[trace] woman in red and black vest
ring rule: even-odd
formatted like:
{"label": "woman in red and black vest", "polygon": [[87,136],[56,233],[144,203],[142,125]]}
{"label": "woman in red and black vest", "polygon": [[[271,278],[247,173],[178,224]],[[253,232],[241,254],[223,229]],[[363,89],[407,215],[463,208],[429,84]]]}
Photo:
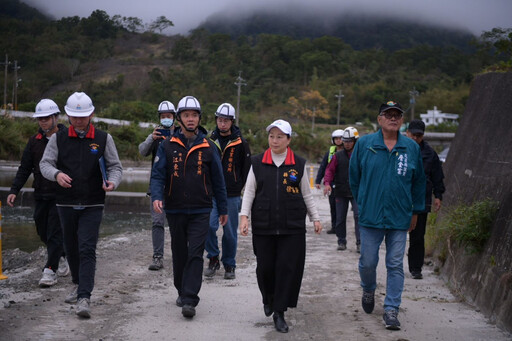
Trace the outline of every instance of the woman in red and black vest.
{"label": "woman in red and black vest", "polygon": [[305,220],[307,213],[314,224],[315,232],[320,233],[322,228],[319,220],[319,216],[311,193],[307,177],[304,177],[306,160],[295,154],[289,147],[292,130],[290,124],[283,120],[277,120],[267,127],[269,147],[264,153],[252,157],[252,164],[246,183],[241,211],[240,232],[243,236],[248,235],[249,215],[251,217],[254,253],[257,259],[257,267],[256,271],[259,289],[262,295],[265,316],[270,316],[273,312],[273,318],[276,330],[285,333],[289,331],[284,317],[284,312],[289,308],[296,307],[304,270],[305,256],[305,237],[306,227]]}

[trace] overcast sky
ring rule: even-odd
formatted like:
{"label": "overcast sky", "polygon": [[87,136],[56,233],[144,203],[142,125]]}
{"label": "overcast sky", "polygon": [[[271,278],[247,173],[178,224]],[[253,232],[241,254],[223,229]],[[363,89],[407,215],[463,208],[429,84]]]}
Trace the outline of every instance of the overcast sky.
{"label": "overcast sky", "polygon": [[422,21],[468,29],[476,35],[480,35],[482,31],[490,30],[495,27],[512,28],[512,0],[314,0],[212,0],[88,0],[84,1],[62,0],[21,0],[58,19],[64,16],[73,16],[88,17],[93,10],[100,9],[106,11],[110,17],[116,14],[141,18],[147,24],[162,14],[176,25],[166,33],[173,34],[186,34],[191,29],[195,28],[209,16],[219,12],[224,12],[232,16],[252,10],[261,8],[272,9],[278,7],[288,7],[300,4],[314,10],[325,10],[330,12],[354,10],[369,14],[378,14],[385,13]]}

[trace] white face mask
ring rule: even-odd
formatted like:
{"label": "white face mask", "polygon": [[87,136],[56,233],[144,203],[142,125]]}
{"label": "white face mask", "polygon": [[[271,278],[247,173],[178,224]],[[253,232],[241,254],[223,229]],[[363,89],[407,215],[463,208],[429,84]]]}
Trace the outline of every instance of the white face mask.
{"label": "white face mask", "polygon": [[164,118],[160,120],[160,124],[165,127],[168,128],[172,127],[174,120],[170,118]]}

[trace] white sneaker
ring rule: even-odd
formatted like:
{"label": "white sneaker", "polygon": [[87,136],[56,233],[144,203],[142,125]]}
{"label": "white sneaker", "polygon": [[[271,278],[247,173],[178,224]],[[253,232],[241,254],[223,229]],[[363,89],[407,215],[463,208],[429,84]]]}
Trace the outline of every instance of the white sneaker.
{"label": "white sneaker", "polygon": [[57,282],[57,278],[55,272],[49,268],[44,268],[43,274],[42,277],[39,282],[39,286],[42,287],[49,287],[55,285]]}
{"label": "white sneaker", "polygon": [[69,293],[67,297],[65,298],[65,302],[68,303],[72,304],[77,302],[77,295],[78,285],[74,285],[73,291]]}
{"label": "white sneaker", "polygon": [[77,307],[76,310],[76,314],[81,317],[88,318],[92,317],[91,316],[90,311],[90,300],[87,298],[80,298],[78,301]]}
{"label": "white sneaker", "polygon": [[60,277],[64,277],[68,275],[69,275],[70,271],[68,263],[65,257],[61,257],[59,261],[59,266],[57,271],[57,275]]}

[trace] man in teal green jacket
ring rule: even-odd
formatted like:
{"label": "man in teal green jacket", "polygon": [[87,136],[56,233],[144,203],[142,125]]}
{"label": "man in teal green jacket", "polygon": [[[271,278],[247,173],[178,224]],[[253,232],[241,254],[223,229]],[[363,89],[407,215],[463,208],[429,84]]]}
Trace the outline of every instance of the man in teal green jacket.
{"label": "man in teal green jacket", "polygon": [[385,239],[386,247],[386,257],[387,279],[383,318],[387,329],[400,330],[400,324],[397,317],[404,283],[403,261],[408,231],[415,228],[418,213],[424,211],[426,182],[420,148],[414,141],[400,134],[399,130],[403,122],[403,110],[399,103],[390,101],[380,106],[378,121],[381,129],[376,133],[361,137],[355,147],[350,161],[349,180],[352,192],[358,204],[361,242],[361,254],[359,262],[359,269],[363,291],[362,304],[365,313],[372,313],[375,304],[374,295],[376,284],[376,270],[380,245]]}

